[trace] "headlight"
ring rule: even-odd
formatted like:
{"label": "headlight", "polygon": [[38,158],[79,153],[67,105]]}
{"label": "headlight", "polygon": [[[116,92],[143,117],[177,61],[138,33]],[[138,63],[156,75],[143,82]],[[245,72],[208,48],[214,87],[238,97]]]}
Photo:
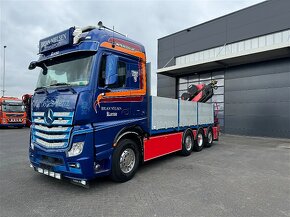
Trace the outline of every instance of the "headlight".
{"label": "headlight", "polygon": [[76,156],[80,154],[81,154],[81,153],[83,149],[84,142],[76,142],[78,143],[73,143],[71,148],[68,152],[68,157]]}

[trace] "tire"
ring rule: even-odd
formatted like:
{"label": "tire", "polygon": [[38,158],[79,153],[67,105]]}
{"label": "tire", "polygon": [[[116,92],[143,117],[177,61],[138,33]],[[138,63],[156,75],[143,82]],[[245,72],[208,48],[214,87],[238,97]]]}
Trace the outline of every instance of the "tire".
{"label": "tire", "polygon": [[202,128],[200,128],[197,132],[196,139],[194,144],[193,149],[195,152],[198,152],[202,150],[204,146],[205,140],[204,132]]}
{"label": "tire", "polygon": [[182,150],[180,152],[181,155],[184,156],[188,156],[192,153],[194,142],[193,136],[191,131],[192,130],[188,129],[183,133],[182,144]]}
{"label": "tire", "polygon": [[140,156],[136,142],[130,139],[124,139],[120,141],[119,141],[113,153],[112,162],[112,164],[111,179],[116,182],[125,182],[133,178],[138,168],[140,160]]}
{"label": "tire", "polygon": [[212,146],[213,142],[213,131],[211,127],[209,129],[208,127],[207,134],[207,135],[205,139],[205,143],[204,146],[208,148]]}

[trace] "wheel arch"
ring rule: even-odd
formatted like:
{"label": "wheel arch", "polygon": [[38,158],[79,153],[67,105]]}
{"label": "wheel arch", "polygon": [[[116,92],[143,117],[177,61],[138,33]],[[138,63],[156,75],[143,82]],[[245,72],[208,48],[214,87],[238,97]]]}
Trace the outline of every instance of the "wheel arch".
{"label": "wheel arch", "polygon": [[145,133],[143,129],[139,126],[138,125],[134,125],[132,126],[128,126],[121,129],[117,134],[114,139],[113,143],[113,147],[115,147],[117,146],[119,141],[123,139],[131,139],[136,142],[136,143],[138,146],[140,155],[140,159],[143,159],[143,149],[144,151],[143,144],[143,139],[145,135]]}
{"label": "wheel arch", "polygon": [[193,133],[191,128],[188,128],[184,130],[182,136],[182,142],[184,142],[185,136],[187,132],[190,132],[191,135],[193,140],[194,140],[194,133]]}

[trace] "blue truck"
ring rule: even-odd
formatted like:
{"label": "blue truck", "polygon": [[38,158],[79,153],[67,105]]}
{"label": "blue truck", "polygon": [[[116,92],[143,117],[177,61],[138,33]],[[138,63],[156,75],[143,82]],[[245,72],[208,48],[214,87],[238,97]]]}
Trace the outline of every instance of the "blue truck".
{"label": "blue truck", "polygon": [[29,151],[30,166],[37,172],[59,179],[67,179],[76,184],[84,186],[88,186],[89,181],[99,176],[110,176],[114,181],[123,182],[130,180],[143,162],[174,152],[178,152],[182,155],[187,156],[193,151],[201,151],[203,147],[210,147],[214,140],[218,140],[219,134],[219,127],[214,118],[214,109],[212,104],[153,96],[150,96],[150,82],[146,70],[146,60],[145,49],[143,45],[119,33],[104,26],[99,22],[98,27],[90,26],[82,28],[73,27],[39,41],[39,59],[30,63],[29,70],[39,67],[40,71],[36,89],[31,101],[31,131]]}

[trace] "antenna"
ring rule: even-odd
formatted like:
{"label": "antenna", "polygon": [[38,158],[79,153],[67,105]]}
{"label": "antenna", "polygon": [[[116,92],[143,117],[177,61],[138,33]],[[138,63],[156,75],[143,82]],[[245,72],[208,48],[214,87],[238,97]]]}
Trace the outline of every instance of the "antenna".
{"label": "antenna", "polygon": [[125,37],[128,37],[126,35],[121,33],[114,30],[114,26],[113,29],[110,28],[103,25],[102,21],[99,21],[98,23],[99,29],[103,29],[102,28],[112,31],[114,33],[116,33]]}
{"label": "antenna", "polygon": [[115,45],[114,32],[115,32],[114,29],[114,25],[113,28],[113,39],[112,46],[114,49]]}

